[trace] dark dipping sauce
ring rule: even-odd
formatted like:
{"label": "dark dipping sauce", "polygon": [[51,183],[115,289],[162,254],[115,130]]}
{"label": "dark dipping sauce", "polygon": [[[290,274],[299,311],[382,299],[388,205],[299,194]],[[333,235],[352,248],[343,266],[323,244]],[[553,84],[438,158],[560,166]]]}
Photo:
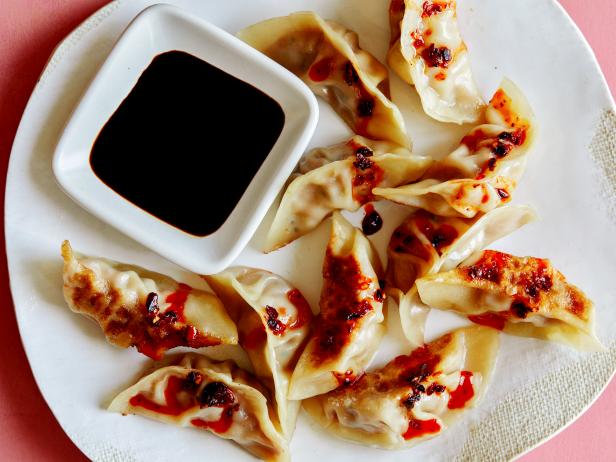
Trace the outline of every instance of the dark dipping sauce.
{"label": "dark dipping sauce", "polygon": [[185,52],[171,51],[156,56],[140,77],[137,83],[102,129],[91,150],[90,164],[95,174],[108,186],[129,201],[158,218],[192,235],[205,236],[214,233],[228,218],[280,135],[285,119],[283,110],[276,101],[255,87]]}

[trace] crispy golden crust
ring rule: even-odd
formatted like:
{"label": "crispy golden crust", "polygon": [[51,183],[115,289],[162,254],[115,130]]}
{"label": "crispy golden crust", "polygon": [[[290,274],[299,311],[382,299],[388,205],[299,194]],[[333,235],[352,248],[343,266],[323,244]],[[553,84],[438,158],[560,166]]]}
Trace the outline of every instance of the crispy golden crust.
{"label": "crispy golden crust", "polygon": [[471,265],[458,268],[458,274],[467,281],[474,285],[507,294],[513,298],[510,310],[509,316],[524,319],[532,313],[548,314],[560,310],[565,310],[583,321],[587,321],[593,304],[576,286],[569,284],[561,273],[552,267],[548,260],[531,257],[517,257],[499,252],[488,250],[483,253],[478,261]]}
{"label": "crispy golden crust", "polygon": [[[142,353],[156,359],[160,358],[165,351],[176,346],[186,346],[196,348],[220,344],[222,339],[199,330],[185,320],[183,314],[183,303],[171,303],[163,313],[158,307],[158,293],[134,290],[129,293],[117,288],[112,281],[82,263],[73,253],[69,243],[65,241],[62,246],[62,256],[64,260],[64,294],[69,307],[75,312],[83,314],[95,320],[100,326],[110,343],[123,348],[134,346]],[[165,282],[172,291],[168,297],[185,300],[193,289],[186,285],[165,278]],[[149,309],[147,300],[156,297],[154,304]],[[138,275],[133,271],[130,276],[139,279]]]}

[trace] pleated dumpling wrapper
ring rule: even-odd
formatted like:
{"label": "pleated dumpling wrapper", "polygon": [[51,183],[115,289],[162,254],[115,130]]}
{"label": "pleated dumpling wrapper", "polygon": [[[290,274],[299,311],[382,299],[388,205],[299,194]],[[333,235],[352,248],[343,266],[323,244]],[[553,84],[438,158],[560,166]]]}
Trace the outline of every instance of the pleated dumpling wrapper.
{"label": "pleated dumpling wrapper", "polygon": [[360,48],[357,34],[334,22],[324,20],[312,12],[299,12],[286,16],[269,19],[246,28],[237,33],[239,38],[277,62],[302,79],[316,95],[325,99],[355,133],[375,140],[387,140],[406,147],[411,146],[400,110],[388,98],[389,90],[388,69],[373,56]]}
{"label": "pleated dumpling wrapper", "polygon": [[537,128],[535,117],[526,99],[518,88],[506,78],[495,93],[485,111],[486,123],[478,126],[462,139],[458,148],[442,160],[434,163],[421,180],[416,183],[394,188],[376,188],[372,191],[375,196],[405,205],[421,208],[440,216],[472,218],[479,213],[485,213],[510,201],[513,192],[525,169],[529,152],[534,140]]}
{"label": "pleated dumpling wrapper", "polygon": [[355,228],[338,213],[334,213],[332,221],[332,233],[326,252],[323,269],[323,284],[320,300],[320,312],[315,319],[313,333],[297,364],[292,377],[289,398],[294,399],[303,399],[333,390],[343,383],[349,383],[362,374],[373,358],[385,331],[383,308],[384,295],[379,284],[379,278],[382,274],[379,258],[368,240],[359,229]]}
{"label": "pleated dumpling wrapper", "polygon": [[325,148],[318,148],[307,154],[300,164],[300,175],[296,176],[286,189],[267,237],[266,252],[272,251],[289,243],[314,229],[333,212],[337,210],[354,211],[374,198],[371,191],[375,186],[392,187],[417,180],[425,173],[432,163],[432,159],[412,154],[406,149],[388,142],[380,142],[356,136],[345,142]]}
{"label": "pleated dumpling wrapper", "polygon": [[113,412],[141,415],[161,422],[178,426],[204,429],[222,438],[232,440],[255,456],[267,461],[285,462],[290,460],[287,441],[271,421],[267,390],[254,378],[230,361],[214,362],[203,356],[194,354],[187,354],[175,365],[163,367],[145,376],[134,385],[122,392],[113,400],[108,409]]}
{"label": "pleated dumpling wrapper", "polygon": [[594,306],[581,290],[569,283],[561,273],[554,268],[548,260],[531,257],[519,257],[492,250],[485,250],[469,258],[457,268],[450,271],[426,276],[417,280],[418,293],[422,301],[431,307],[454,311],[468,316],[471,321],[514,335],[539,338],[566,344],[580,350],[598,350],[603,349],[594,332]]}
{"label": "pleated dumpling wrapper", "polygon": [[293,432],[301,402],[288,399],[289,386],[292,374],[300,354],[307,340],[312,320],[312,312],[308,303],[299,290],[281,277],[265,270],[243,267],[235,267],[218,274],[204,277],[210,286],[222,300],[238,327],[240,344],[247,353],[251,361],[256,375],[269,389],[275,400],[278,419],[283,433],[290,439]]}
{"label": "pleated dumpling wrapper", "polygon": [[68,241],[64,241],[62,248],[64,263],[63,277],[64,283],[63,289],[65,300],[72,311],[85,315],[98,323],[111,344],[124,348],[134,346],[140,352],[154,359],[160,359],[167,350],[180,346],[198,348],[221,344],[238,344],[237,329],[218,297],[213,294],[179,283],[167,276],[149,271],[142,268],[95,257],[87,257],[74,253]]}
{"label": "pleated dumpling wrapper", "polygon": [[392,234],[387,251],[388,259],[386,292],[389,296],[398,302],[401,325],[405,336],[413,346],[421,346],[424,342],[424,329],[429,309],[419,298],[415,284],[416,279],[426,275],[452,269],[471,255],[525,225],[536,220],[538,216],[531,207],[523,205],[511,205],[498,208],[472,219],[444,217],[439,217],[420,209],[410,215]]}
{"label": "pleated dumpling wrapper", "polygon": [[460,418],[464,411],[475,406],[483,396],[490,380],[499,344],[498,332],[478,325],[457,330],[413,351],[409,356],[398,356],[381,369],[367,373],[350,385],[304,401],[305,410],[328,432],[338,437],[364,445],[387,449],[398,449],[407,448],[438,435]]}
{"label": "pleated dumpling wrapper", "polygon": [[389,10],[391,34],[390,48],[388,54],[388,64],[402,79],[415,87],[420,97],[425,113],[436,120],[458,124],[479,122],[484,104],[474,80],[469,60],[469,53],[457,27],[456,0],[425,1],[421,0],[391,0]]}

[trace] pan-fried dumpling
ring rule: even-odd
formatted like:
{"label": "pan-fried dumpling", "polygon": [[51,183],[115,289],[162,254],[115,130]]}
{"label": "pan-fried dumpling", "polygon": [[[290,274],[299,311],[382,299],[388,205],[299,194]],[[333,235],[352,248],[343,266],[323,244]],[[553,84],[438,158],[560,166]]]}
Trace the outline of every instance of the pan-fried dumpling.
{"label": "pan-fried dumpling", "polygon": [[197,348],[221,344],[236,344],[238,340],[237,328],[225,310],[221,301],[214,295],[175,281],[169,277],[134,266],[119,263],[100,258],[86,257],[73,253],[69,241],[64,241],[62,248],[64,263],[64,297],[71,310],[94,319],[103,330],[109,342],[123,348],[135,346],[138,351],[154,359],[160,359],[166,350],[179,346]]}
{"label": "pan-fried dumpling", "polygon": [[411,152],[409,149],[391,142],[373,140],[357,135],[346,141],[326,147],[321,147],[313,149],[303,157],[299,164],[299,172],[303,174],[333,162],[346,159],[360,154],[364,157],[378,156],[384,154],[394,154],[411,157]]}
{"label": "pan-fried dumpling", "polygon": [[[341,160],[327,162],[325,156],[338,157],[338,154],[327,154],[321,157],[315,156],[323,165],[293,179],[285,192],[267,237],[266,252],[280,248],[314,229],[335,210],[355,211],[364,204],[374,199],[371,191],[375,186],[392,187],[414,181],[423,175],[432,163],[430,158],[406,153],[396,154],[383,152],[373,155],[374,151],[366,145],[358,143],[358,139],[351,139],[353,150],[351,155]],[[340,145],[336,146],[330,152],[338,149]]]}
{"label": "pan-fried dumpling", "polygon": [[543,339],[564,343],[581,350],[593,350],[602,348],[594,335],[594,306],[581,290],[566,281],[565,277],[551,265],[548,260],[531,257],[519,257],[496,251],[486,250],[471,257],[454,270],[426,276],[416,281],[421,300],[430,307],[451,310],[467,315],[471,321],[498,329],[510,334]]}
{"label": "pan-fried dumpling", "polygon": [[427,345],[414,350],[410,355],[397,357],[381,369],[364,375],[353,384],[305,401],[304,406],[308,413],[329,432],[339,437],[365,445],[388,449],[407,448],[437,435],[450,426],[460,417],[463,411],[476,405],[484,394],[491,376],[499,344],[498,333],[488,328],[477,326],[454,331]]}
{"label": "pan-fried dumpling", "polygon": [[537,219],[537,215],[533,208],[525,205],[512,205],[493,210],[482,216],[471,219],[444,217],[437,216],[423,210],[419,210],[411,214],[393,233],[388,248],[387,289],[395,288],[405,292],[411,289],[418,277],[437,272],[442,269],[446,271],[454,268],[471,255],[523,226]]}
{"label": "pan-fried dumpling", "polygon": [[518,88],[506,78],[494,95],[486,111],[486,124],[478,126],[462,139],[460,146],[443,160],[435,163],[419,182],[396,188],[374,188],[373,193],[377,196],[402,204],[425,209],[437,215],[443,216],[472,218],[479,212],[485,213],[509,201],[513,191],[524,171],[529,150],[533,143],[536,124],[532,110]]}
{"label": "pan-fried dumpling", "polygon": [[387,68],[371,55],[360,48],[357,34],[334,22],[324,20],[312,12],[299,12],[287,16],[270,19],[251,26],[239,32],[238,37],[282,65],[302,79],[316,95],[324,98],[355,133],[377,140],[388,140],[403,146],[410,146],[402,116],[397,107],[388,99],[389,87]]}
{"label": "pan-fried dumpling", "polygon": [[338,213],[334,213],[332,221],[332,232],[326,253],[323,269],[323,284],[320,300],[321,311],[315,320],[313,332],[307,345],[299,360],[292,377],[289,399],[303,399],[332,390],[345,383],[350,383],[357,377],[361,375],[372,359],[385,331],[383,309],[384,296],[379,284],[381,265],[377,254],[361,231],[353,227]]}
{"label": "pan-fried dumpling", "polygon": [[312,318],[312,312],[308,303],[299,290],[295,288],[282,278],[265,270],[242,267],[235,267],[213,276],[204,276],[208,283],[221,299],[238,326],[240,344],[246,351],[253,365],[256,375],[270,390],[275,398],[277,413],[283,433],[290,438],[293,432],[300,405],[300,401],[291,401],[287,399],[291,375],[309,334]]}
{"label": "pan-fried dumpling", "polygon": [[229,361],[218,363],[199,355],[187,354],[175,365],[163,367],[145,376],[134,385],[119,394],[108,407],[110,411],[125,414],[135,414],[150,418],[161,422],[178,426],[204,429],[222,438],[234,441],[256,457],[269,461],[289,461],[287,441],[277,430],[270,419],[268,404],[268,392],[258,381]]}
{"label": "pan-fried dumpling", "polygon": [[393,233],[388,248],[387,293],[398,301],[401,324],[406,337],[413,345],[418,346],[424,344],[423,331],[429,309],[419,299],[415,285],[417,278],[443,270],[451,270],[470,255],[538,218],[532,207],[521,205],[501,207],[473,219],[438,217],[422,210],[412,213]]}
{"label": "pan-fried dumpling", "polygon": [[458,29],[455,0],[426,1],[422,0],[392,0],[389,9],[391,33],[391,42],[388,54],[388,64],[406,82],[415,86],[427,115],[442,122],[451,122],[460,124],[477,122],[481,117],[484,104],[473,78],[469,62],[468,51]]}

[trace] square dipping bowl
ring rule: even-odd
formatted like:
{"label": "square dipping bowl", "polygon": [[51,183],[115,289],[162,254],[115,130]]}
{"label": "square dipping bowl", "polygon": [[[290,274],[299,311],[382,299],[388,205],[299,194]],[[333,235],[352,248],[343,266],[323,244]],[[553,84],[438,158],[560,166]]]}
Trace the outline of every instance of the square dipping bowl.
{"label": "square dipping bowl", "polygon": [[[318,106],[314,95],[300,79],[266,56],[225,31],[176,7],[160,4],[144,9],[127,27],[77,105],[57,145],[53,160],[53,170],[60,187],[81,206],[130,237],[177,264],[198,274],[213,274],[229,266],[247,244],[302,155],[315,130],[318,117]],[[285,116],[282,131],[233,209],[219,228],[207,235],[190,234],[149,213],[118,193],[99,178],[90,164],[91,152],[100,132],[135,86],[142,74],[157,56],[170,51],[185,52],[254,87],[277,102]],[[208,187],[208,178],[221,174],[231,185],[234,179],[234,171],[225,172],[207,171],[203,175],[202,196],[188,198],[195,214],[207,214],[212,203],[225,195],[227,191]],[[206,155],[239,156],[235,169],[242,169],[241,153],[234,152],[234,139],[227,139],[228,149]],[[165,187],[164,165],[159,176],[140,180],[144,187]],[[169,163],[182,153],[169,151]],[[236,137],[244,137],[242,126],[236,126]],[[204,129],[204,138],[220,136]],[[121,163],[113,168],[121,169]],[[219,89],[209,88],[213,93]]]}

